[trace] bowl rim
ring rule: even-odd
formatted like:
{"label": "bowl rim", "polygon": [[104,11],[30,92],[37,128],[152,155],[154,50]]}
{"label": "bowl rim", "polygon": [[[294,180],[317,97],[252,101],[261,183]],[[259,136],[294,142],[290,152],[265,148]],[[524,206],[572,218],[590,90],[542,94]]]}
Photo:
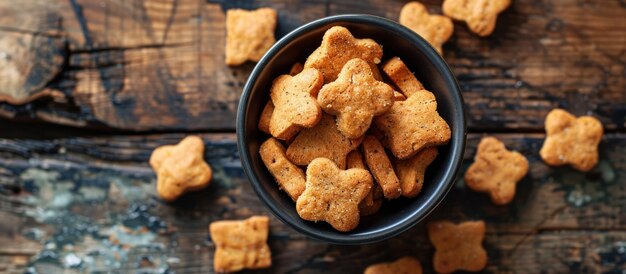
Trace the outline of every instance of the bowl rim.
{"label": "bowl rim", "polygon": [[[462,163],[466,142],[466,133],[465,107],[460,87],[449,66],[442,57],[429,43],[416,33],[402,25],[389,19],[377,16],[365,14],[343,14],[321,18],[302,25],[284,36],[271,47],[255,66],[247,80],[240,98],[237,112],[236,127],[237,146],[243,169],[256,193],[277,218],[290,227],[307,236],[315,239],[335,244],[365,244],[385,240],[404,232],[423,220],[442,202],[449,191],[453,186]],[[459,157],[453,157],[452,163],[442,176],[443,180],[438,184],[433,194],[424,201],[423,210],[413,212],[389,228],[375,231],[362,235],[343,234],[337,235],[332,235],[312,229],[306,226],[288,221],[287,215],[277,205],[269,194],[265,192],[251,165],[251,158],[245,141],[245,113],[253,87],[262,71],[271,59],[285,46],[301,35],[318,28],[342,22],[374,25],[396,33],[400,37],[407,39],[421,49],[423,54],[432,62],[445,82],[452,86],[453,100],[453,105],[456,110],[452,115],[457,122],[452,131],[450,153]]]}

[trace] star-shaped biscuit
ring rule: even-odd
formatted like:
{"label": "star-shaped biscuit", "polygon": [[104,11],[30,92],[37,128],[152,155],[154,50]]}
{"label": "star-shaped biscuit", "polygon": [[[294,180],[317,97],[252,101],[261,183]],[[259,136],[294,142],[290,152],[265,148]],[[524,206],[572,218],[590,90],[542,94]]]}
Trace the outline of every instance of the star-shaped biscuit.
{"label": "star-shaped biscuit", "polygon": [[410,2],[405,4],[400,13],[399,19],[399,23],[409,28],[421,36],[426,40],[442,55],[442,46],[451,36],[454,30],[454,26],[451,19],[447,17],[439,15],[431,15],[423,4],[416,2]]}
{"label": "star-shaped biscuit", "polygon": [[321,74],[318,70],[309,68],[294,76],[286,75],[282,75],[275,79],[271,88],[270,94],[274,109],[270,119],[270,123],[269,127],[271,135],[282,140],[289,140],[303,127],[309,128],[315,126],[320,120],[322,116],[322,112],[316,100],[317,95],[323,84],[323,79]]}
{"label": "star-shaped biscuit", "polygon": [[360,217],[358,205],[365,197],[370,190],[373,182],[370,174],[365,170],[357,168],[345,170],[339,169],[333,161],[325,158],[317,158],[311,162],[306,171],[306,189],[297,200],[296,207],[298,213],[302,219],[310,221],[325,221],[338,231],[346,232],[352,230],[358,225]]}
{"label": "star-shaped biscuit", "polygon": [[274,34],[277,21],[277,16],[276,11],[270,8],[262,8],[252,11],[237,9],[231,9],[227,11],[226,18],[226,29],[227,35],[226,39],[225,62],[228,65],[239,65],[249,60],[255,62],[259,61],[268,49],[274,44],[275,40]]}
{"label": "star-shaped biscuit", "polygon": [[423,272],[422,267],[419,261],[413,257],[407,256],[392,262],[375,264],[370,266],[366,268],[364,274],[422,274]]}
{"label": "star-shaped biscuit", "polygon": [[317,100],[320,106],[325,112],[337,116],[337,125],[339,130],[348,138],[356,138],[362,136],[365,132],[370,127],[373,117],[381,114],[387,111],[393,104],[394,90],[388,85],[375,79],[369,65],[364,61],[360,59],[352,59],[345,64],[338,77],[334,82],[324,85],[318,95]]}
{"label": "star-shaped biscuit", "polygon": [[495,27],[498,14],[505,10],[510,5],[511,1],[509,0],[444,0],[442,8],[444,14],[456,20],[465,21],[471,31],[483,37],[491,34]]}
{"label": "star-shaped biscuit", "polygon": [[389,111],[380,116],[375,117],[374,121],[376,126],[375,133],[386,147],[399,159],[406,159],[414,155],[424,148],[445,144],[448,142],[451,136],[451,131],[445,120],[438,115],[437,110],[437,104],[434,94],[428,91],[422,90],[409,97],[404,101],[396,101]]}
{"label": "star-shaped biscuit", "polygon": [[267,242],[269,231],[269,218],[266,216],[254,216],[244,220],[220,221],[212,222],[209,227],[211,238],[217,248],[214,255],[214,272],[219,273],[235,272],[245,269],[252,269],[267,268],[271,266],[271,253]]}
{"label": "star-shaped biscuit", "polygon": [[545,123],[545,128],[547,136],[541,149],[540,154],[544,162],[552,166],[558,166],[568,164],[574,168],[581,171],[589,171],[598,163],[598,147],[603,135],[603,126],[597,119],[591,116],[582,116],[577,118],[566,111],[561,109],[554,109],[547,115]]}
{"label": "star-shaped biscuit", "polygon": [[329,83],[335,80],[346,62],[352,59],[357,58],[361,59],[367,62],[370,66],[374,66],[380,63],[383,53],[381,46],[371,39],[355,39],[346,27],[336,26],[326,31],[323,37],[321,46],[312,53],[307,59],[304,65],[305,68],[315,68],[321,71],[324,76],[325,83]]}
{"label": "star-shaped biscuit", "polygon": [[346,165],[346,158],[348,153],[358,147],[361,143],[363,139],[362,137],[354,139],[346,138],[337,128],[334,119],[329,114],[324,114],[318,125],[312,128],[307,128],[302,130],[288,147],[286,153],[289,160],[295,164],[301,166],[308,165],[313,159],[322,157],[330,159],[336,163],[342,170]]}
{"label": "star-shaped biscuit", "polygon": [[162,199],[168,201],[172,201],[176,199],[185,192],[203,189],[209,185],[212,177],[212,172],[211,167],[203,160],[204,152],[204,142],[200,137],[194,136],[188,136],[176,145],[168,145],[159,147],[154,150],[150,158],[149,163],[157,175],[157,192]]}
{"label": "star-shaped biscuit", "polygon": [[516,185],[526,174],[529,166],[526,158],[521,154],[517,152],[507,150],[504,144],[494,137],[485,137],[479,143],[474,163],[468,169],[465,174],[465,182],[468,187],[475,191],[488,193],[493,203],[499,205],[504,205],[510,202],[514,198]]}
{"label": "star-shaped biscuit", "polygon": [[411,198],[417,196],[420,192],[423,186],[425,172],[428,166],[433,162],[437,155],[437,147],[430,147],[428,148],[424,148],[415,155],[405,160],[395,159],[395,170],[399,180],[403,196]]}
{"label": "star-shaped biscuit", "polygon": [[482,221],[476,221],[464,222],[457,225],[447,221],[430,222],[427,227],[429,239],[436,249],[433,260],[433,264],[434,268],[437,273],[450,273],[461,270],[474,272],[482,270],[487,265],[487,254],[482,245],[485,234],[485,223]]}

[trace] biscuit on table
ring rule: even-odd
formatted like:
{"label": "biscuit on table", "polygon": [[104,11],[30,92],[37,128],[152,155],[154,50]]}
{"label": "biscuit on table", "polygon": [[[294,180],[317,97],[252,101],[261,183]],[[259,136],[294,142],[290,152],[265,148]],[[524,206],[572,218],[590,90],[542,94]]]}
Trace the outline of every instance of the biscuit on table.
{"label": "biscuit on table", "polygon": [[267,242],[269,231],[269,218],[266,216],[254,216],[244,220],[225,220],[212,222],[209,227],[211,238],[216,247],[214,258],[214,271],[217,273],[226,273],[239,271],[245,269],[252,269],[267,268],[271,266],[271,253]]}
{"label": "biscuit on table", "polygon": [[333,117],[324,113],[321,120],[316,127],[303,129],[295,138],[292,143],[288,146],[286,153],[289,160],[295,164],[301,166],[308,165],[313,159],[322,157],[330,159],[336,163],[339,168],[343,169],[346,165],[346,158],[348,153],[358,147],[364,138],[351,139],[344,136],[337,128]]}
{"label": "biscuit on table", "polygon": [[305,68],[315,68],[321,71],[324,76],[325,83],[333,82],[337,77],[344,65],[351,59],[358,58],[367,62],[370,66],[374,67],[381,62],[383,51],[381,46],[371,39],[356,39],[347,28],[339,26],[334,26],[327,30],[325,33],[320,47],[315,50],[307,59],[304,65]]}
{"label": "biscuit on table", "polygon": [[569,164],[575,169],[582,171],[588,171],[595,167],[598,161],[598,147],[603,135],[603,126],[597,119],[591,116],[582,116],[577,118],[563,109],[554,109],[547,115],[545,123],[546,138],[540,151],[540,155],[544,162],[552,166],[559,166]]}
{"label": "biscuit on table", "polygon": [[424,148],[429,147],[446,144],[451,138],[451,131],[445,120],[438,115],[437,110],[437,103],[434,94],[425,89],[410,96],[404,101],[399,101],[395,102],[388,112],[374,118],[374,122],[375,128],[374,132],[381,142],[399,159],[406,159],[411,157]]}
{"label": "biscuit on table", "polygon": [[400,13],[399,19],[399,23],[409,28],[429,42],[437,51],[438,53],[442,54],[442,46],[452,35],[454,30],[454,26],[451,19],[445,16],[437,15],[431,15],[423,4],[414,1],[405,4]]}
{"label": "biscuit on table", "polygon": [[362,136],[370,126],[373,118],[384,113],[392,106],[393,102],[394,91],[389,85],[375,79],[369,66],[366,62],[360,59],[352,59],[345,64],[338,77],[334,82],[324,85],[318,94],[317,101],[320,106],[324,111],[337,117],[337,127],[342,134],[349,138],[357,138]]}
{"label": "biscuit on table", "polygon": [[306,178],[304,172],[298,167],[292,163],[286,158],[285,149],[283,145],[279,141],[274,138],[270,138],[261,145],[260,150],[260,155],[262,160],[267,168],[274,177],[281,188],[295,201],[301,194],[304,191]]}
{"label": "biscuit on table", "polygon": [[417,196],[420,192],[423,186],[425,172],[428,166],[433,162],[437,155],[437,147],[430,147],[423,149],[415,155],[408,159],[404,160],[395,159],[395,170],[399,180],[403,196],[411,198]]}
{"label": "biscuit on table", "polygon": [[271,88],[270,95],[274,108],[270,121],[269,127],[271,135],[281,140],[290,140],[302,127],[309,128],[315,126],[320,120],[322,116],[322,111],[317,103],[316,98],[319,91],[323,84],[322,74],[315,69],[306,69],[294,76],[286,75],[282,75],[274,80]]}
{"label": "biscuit on table", "polygon": [[[359,211],[361,216],[368,216],[373,214],[377,212],[380,208],[383,202],[382,195],[375,197],[374,194],[378,192],[382,192],[377,183],[373,183],[372,187],[365,198],[359,203]],[[367,170],[367,167],[360,152],[358,150],[354,150],[349,153],[347,157],[346,162],[347,169],[356,168]]]}
{"label": "biscuit on table", "polygon": [[[401,93],[407,97],[409,97],[425,89],[421,82],[419,81],[404,63],[401,59],[397,57],[393,57],[385,62],[382,66],[383,71],[395,86],[399,89]],[[395,100],[398,101],[403,101],[401,100]]]}
{"label": "biscuit on table", "polygon": [[306,172],[306,190],[301,194],[296,203],[296,209],[300,217],[305,220],[312,221],[324,221],[328,223],[335,229],[339,231],[346,232],[353,229],[358,225],[360,217],[358,206],[370,190],[372,185],[372,178],[368,171],[358,168],[343,170],[339,169],[333,161],[325,158],[317,158],[310,163]]}
{"label": "biscuit on table", "polygon": [[453,19],[458,20],[465,21],[471,31],[480,36],[489,36],[495,28],[498,14],[505,10],[510,4],[512,0],[444,0],[442,7],[442,10],[445,15]]}
{"label": "biscuit on table", "polygon": [[396,261],[371,265],[365,269],[364,274],[422,274],[423,272],[422,267],[420,263],[416,258],[410,256],[406,256],[396,260]]}
{"label": "biscuit on table", "polygon": [[275,42],[274,34],[277,22],[277,15],[275,10],[270,8],[261,8],[256,10],[251,11],[239,9],[229,9],[226,14],[226,28],[227,36],[226,38],[225,63],[232,66],[242,64],[249,60],[250,61],[258,62],[265,53]]}
{"label": "biscuit on table", "polygon": [[476,272],[485,268],[488,260],[486,250],[482,247],[482,243],[485,236],[485,223],[482,221],[470,221],[457,224],[447,221],[438,221],[427,224],[428,236],[435,249],[433,264],[435,271],[439,273],[451,273],[457,271],[469,271]]}
{"label": "biscuit on table", "polygon": [[204,152],[204,142],[199,136],[188,136],[176,145],[167,145],[156,148],[151,155],[149,162],[152,168],[156,172],[157,178],[157,192],[162,199],[166,201],[171,201],[175,200],[185,192],[203,189],[209,185],[212,177],[212,168],[203,160]]}
{"label": "biscuit on table", "polygon": [[377,138],[368,134],[363,141],[362,146],[366,163],[375,180],[382,189],[385,197],[388,199],[394,199],[399,197],[402,193],[399,180],[395,173],[389,158],[384,148]]}
{"label": "biscuit on table", "polygon": [[507,150],[504,144],[494,137],[485,137],[479,143],[473,164],[469,167],[465,174],[465,184],[471,189],[475,191],[488,193],[493,203],[499,205],[504,205],[509,203],[515,197],[516,185],[526,174],[529,167],[527,159],[521,154],[517,152]]}

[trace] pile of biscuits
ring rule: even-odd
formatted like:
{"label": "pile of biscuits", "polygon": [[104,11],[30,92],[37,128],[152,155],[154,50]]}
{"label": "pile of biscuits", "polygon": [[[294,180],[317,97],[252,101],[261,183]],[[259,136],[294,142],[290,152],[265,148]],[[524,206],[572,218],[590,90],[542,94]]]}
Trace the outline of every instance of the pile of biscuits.
{"label": "pile of biscuits", "polygon": [[259,121],[259,129],[271,135],[260,147],[260,156],[281,189],[295,201],[298,214],[305,220],[327,222],[338,231],[350,231],[356,227],[361,216],[373,214],[379,209],[384,199],[409,198],[417,196],[422,188],[425,170],[437,155],[437,146],[446,144],[450,140],[451,132],[447,122],[437,114],[437,102],[433,93],[426,90],[400,58],[394,57],[381,64],[383,53],[382,47],[373,40],[355,38],[345,27],[335,26],[326,31],[319,47],[308,57],[303,65],[295,64],[289,74],[279,76],[274,80],[269,94],[271,99],[266,105]]}

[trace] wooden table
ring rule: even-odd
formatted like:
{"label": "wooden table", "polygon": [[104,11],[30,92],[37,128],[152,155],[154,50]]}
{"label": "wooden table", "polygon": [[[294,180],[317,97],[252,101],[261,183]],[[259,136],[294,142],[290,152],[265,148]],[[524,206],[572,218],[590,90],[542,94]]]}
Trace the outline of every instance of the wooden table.
{"label": "wooden table", "polygon": [[[0,0],[0,92],[6,99],[0,105],[0,219],[0,273],[199,273],[211,273],[214,247],[206,228],[212,220],[245,218],[253,214],[271,214],[255,195],[242,171],[235,143],[234,129],[235,111],[241,90],[253,63],[234,68],[224,66],[224,9],[269,6],[279,10],[278,38],[303,23],[329,15],[347,13],[368,13],[395,19],[405,1],[289,0],[246,1],[228,0]],[[442,205],[428,219],[486,220],[488,229],[484,244],[489,255],[488,273],[623,273],[626,269],[626,28],[626,4],[622,1],[550,0],[513,0],[513,5],[500,16],[494,35],[479,39],[460,23],[455,23],[455,34],[444,47],[445,56],[460,81],[467,108],[469,132],[463,172],[471,162],[478,140],[486,134],[494,135],[529,158],[531,171],[519,185],[516,199],[508,206],[493,206],[486,196],[467,190],[461,177]],[[264,273],[358,273],[370,264],[409,255],[417,256],[429,273],[433,251],[422,223],[398,237],[380,243],[360,246],[328,245],[302,236],[272,217],[269,243],[273,254],[273,267]],[[600,147],[600,164],[588,173],[546,166],[537,155],[544,138],[543,121],[548,111],[559,106],[577,115],[591,114],[599,118],[607,130]],[[190,133],[202,135],[207,145],[206,157],[215,170],[214,182],[208,189],[187,195],[175,203],[164,203],[155,196],[155,176],[146,162],[152,150],[159,145],[173,143]],[[440,0],[424,1],[434,13],[440,11]]]}

